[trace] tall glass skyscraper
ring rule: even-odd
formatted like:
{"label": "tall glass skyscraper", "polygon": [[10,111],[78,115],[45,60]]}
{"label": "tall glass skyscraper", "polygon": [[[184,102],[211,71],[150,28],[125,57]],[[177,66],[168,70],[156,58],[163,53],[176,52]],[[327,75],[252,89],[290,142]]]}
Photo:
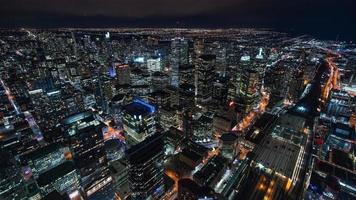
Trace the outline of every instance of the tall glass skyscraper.
{"label": "tall glass skyscraper", "polygon": [[157,133],[153,135],[148,137],[143,141],[133,146],[126,151],[126,157],[128,162],[129,186],[132,194],[132,198],[137,200],[150,199],[159,199],[164,193],[164,169],[163,165],[164,147],[163,134]]}
{"label": "tall glass skyscraper", "polygon": [[179,66],[183,65],[187,65],[189,60],[188,45],[188,41],[183,38],[176,38],[172,40],[171,45],[171,57],[170,61],[171,69],[171,85],[177,87],[179,86]]}
{"label": "tall glass skyscraper", "polygon": [[107,161],[102,130],[105,125],[98,121],[91,112],[82,112],[69,117],[64,120],[64,128],[66,132],[66,138],[72,153],[75,166],[78,170],[81,177],[80,184],[87,197],[94,193],[107,184],[112,180],[107,167]]}
{"label": "tall glass skyscraper", "polygon": [[163,168],[164,144],[161,133],[156,133],[156,111],[155,107],[140,99],[136,99],[131,103],[124,107],[124,115],[123,119],[124,129],[126,133],[126,140],[129,147],[126,152],[127,166],[129,177],[129,185],[133,199],[141,200],[144,199],[158,199],[164,192],[164,186],[163,179],[164,175]]}

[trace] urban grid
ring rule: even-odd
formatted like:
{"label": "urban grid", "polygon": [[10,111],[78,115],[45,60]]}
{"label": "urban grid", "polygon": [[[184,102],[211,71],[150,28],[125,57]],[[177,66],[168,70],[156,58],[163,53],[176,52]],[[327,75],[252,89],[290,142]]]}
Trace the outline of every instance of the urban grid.
{"label": "urban grid", "polygon": [[0,200],[226,200],[351,200],[356,198],[356,43],[336,39],[327,41],[308,34],[297,34],[265,28],[8,28],[0,29]]}

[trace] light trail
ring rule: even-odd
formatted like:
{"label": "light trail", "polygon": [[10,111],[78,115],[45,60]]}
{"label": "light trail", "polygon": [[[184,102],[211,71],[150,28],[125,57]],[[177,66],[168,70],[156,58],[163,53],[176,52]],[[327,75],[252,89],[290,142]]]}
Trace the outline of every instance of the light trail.
{"label": "light trail", "polygon": [[14,96],[12,95],[10,90],[6,85],[2,79],[0,79],[1,84],[4,89],[10,103],[11,103],[15,110],[17,115],[23,113],[25,117],[25,119],[28,123],[37,141],[42,141],[43,139],[43,135],[40,129],[31,113],[27,111],[23,112],[22,112],[16,104],[14,100]]}
{"label": "light trail", "polygon": [[339,54],[332,54],[326,58],[326,63],[327,61],[330,72],[330,75],[325,85],[322,89],[322,100],[325,101],[326,101],[328,97],[331,90],[334,89],[340,89],[339,84],[339,71],[337,66],[334,61],[337,57],[338,58],[342,56]]}
{"label": "light trail", "polygon": [[16,105],[14,101],[14,97],[12,95],[10,90],[6,85],[2,79],[0,79],[1,84],[4,89],[9,101],[12,105],[14,108],[16,112],[16,114],[20,114],[21,112],[17,105]]}
{"label": "light trail", "polygon": [[166,171],[165,169],[165,174],[173,180],[174,180],[174,185],[173,192],[177,192],[178,190],[178,185],[179,177],[177,173],[172,170],[167,169]]}
{"label": "light trail", "polygon": [[260,115],[261,113],[265,112],[265,110],[269,102],[269,94],[265,92],[262,92],[262,96],[263,95],[260,102],[257,107],[249,112],[232,130],[233,131],[241,131],[241,132],[245,131],[247,127],[249,127],[256,117]]}

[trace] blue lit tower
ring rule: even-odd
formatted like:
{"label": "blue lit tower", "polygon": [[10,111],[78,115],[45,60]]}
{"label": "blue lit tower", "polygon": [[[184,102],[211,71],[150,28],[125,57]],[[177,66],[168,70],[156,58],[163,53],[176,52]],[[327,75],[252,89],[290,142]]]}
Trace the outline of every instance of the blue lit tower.
{"label": "blue lit tower", "polygon": [[155,107],[151,105],[140,99],[135,99],[133,102],[123,107],[123,125],[125,132],[128,145],[133,145],[138,143],[142,141],[147,137],[155,133],[156,131],[156,118]]}
{"label": "blue lit tower", "polygon": [[124,107],[123,116],[123,124],[126,135],[126,140],[129,147],[126,153],[126,157],[128,165],[127,167],[129,176],[129,186],[132,193],[132,198],[137,200],[148,199],[158,199],[164,194],[163,170],[164,142],[160,133],[156,133],[155,122],[155,107],[139,99],[137,99]]}

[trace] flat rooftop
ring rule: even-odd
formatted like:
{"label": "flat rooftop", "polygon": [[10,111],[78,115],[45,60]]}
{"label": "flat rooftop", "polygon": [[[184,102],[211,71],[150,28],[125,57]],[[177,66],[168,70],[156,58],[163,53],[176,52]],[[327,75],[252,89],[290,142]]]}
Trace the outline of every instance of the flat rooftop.
{"label": "flat rooftop", "polygon": [[138,115],[136,116],[143,115],[147,115],[155,112],[155,107],[141,100],[133,100],[135,101],[125,106],[124,109],[125,112],[131,115]]}
{"label": "flat rooftop", "polygon": [[280,140],[275,138],[271,136],[267,136],[267,138],[260,145],[256,150],[255,155],[256,155],[254,160],[259,163],[266,167],[276,171],[286,176],[287,177],[292,178],[294,170],[297,163],[298,156],[301,149],[300,145],[296,145],[285,140]]}

